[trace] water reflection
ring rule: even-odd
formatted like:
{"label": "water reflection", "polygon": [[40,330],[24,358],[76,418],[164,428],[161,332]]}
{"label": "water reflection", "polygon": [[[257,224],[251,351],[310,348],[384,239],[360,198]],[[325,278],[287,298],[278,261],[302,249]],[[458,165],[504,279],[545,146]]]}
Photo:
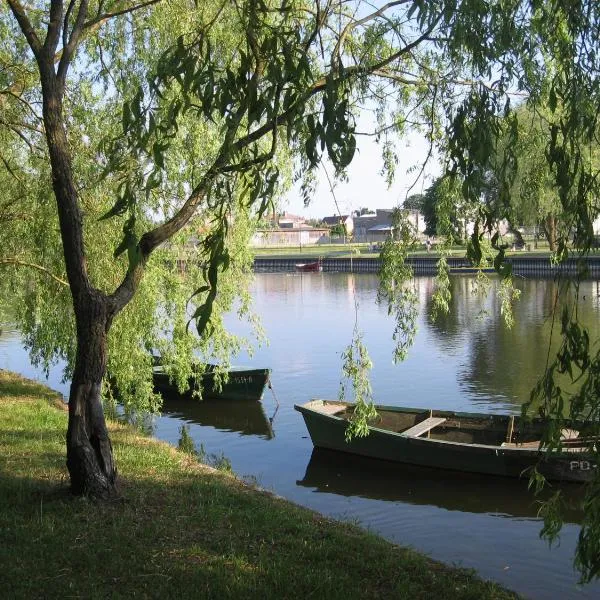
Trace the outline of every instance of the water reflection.
{"label": "water reflection", "polygon": [[[450,353],[458,344],[465,343],[465,361],[460,367],[459,376],[465,389],[482,400],[487,397],[493,405],[500,396],[504,396],[518,408],[529,396],[532,388],[545,369],[548,361],[552,359],[560,341],[560,317],[563,306],[577,304],[578,319],[590,328],[591,339],[598,338],[598,304],[599,282],[588,281],[581,284],[579,298],[575,297],[572,287],[566,288],[566,283],[550,280],[537,280],[515,279],[515,287],[521,291],[521,297],[513,306],[515,325],[509,329],[503,322],[498,294],[499,280],[491,277],[487,294],[478,293],[472,277],[452,277],[451,281],[452,303],[450,312],[434,320],[427,318],[426,325],[441,346]],[[432,309],[431,296],[426,296],[425,313],[430,318]]]}
{"label": "water reflection", "polygon": [[[344,455],[330,450],[314,448],[303,479],[297,481],[297,485],[310,488],[319,493],[336,494],[348,497],[358,497],[391,502],[402,502],[415,505],[430,505],[452,511],[492,514],[496,516],[527,518],[538,518],[539,503],[528,488],[526,480],[497,477],[486,477],[476,474],[455,472],[390,463],[352,455]],[[567,507],[564,515],[565,523],[581,523],[582,514],[580,508],[583,495],[583,486],[573,484],[560,487]],[[552,492],[558,488],[553,485]]]}
{"label": "water reflection", "polygon": [[213,427],[221,431],[237,432],[242,435],[252,435],[268,440],[272,439],[275,435],[272,424],[277,410],[269,419],[266,415],[262,403],[238,400],[212,400],[208,399],[200,400],[178,397],[172,395],[165,399],[162,410],[162,416],[176,418],[189,423]]}

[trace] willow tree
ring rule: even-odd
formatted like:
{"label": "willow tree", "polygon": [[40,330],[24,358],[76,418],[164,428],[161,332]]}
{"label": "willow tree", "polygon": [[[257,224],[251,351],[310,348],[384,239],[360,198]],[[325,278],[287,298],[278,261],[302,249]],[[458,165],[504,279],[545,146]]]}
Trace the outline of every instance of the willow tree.
{"label": "willow tree", "polygon": [[[36,250],[33,256],[3,257],[35,271],[44,286],[67,284],[72,310],[72,337],[64,333],[57,344],[73,365],[66,458],[74,492],[104,496],[114,492],[116,471],[103,415],[100,392],[108,355],[112,370],[125,381],[131,372],[143,372],[135,397],[151,396],[148,348],[164,342],[155,317],[175,311],[175,349],[201,344],[208,350],[224,336],[219,315],[230,305],[245,264],[231,245],[234,236],[241,249],[247,221],[262,214],[277,193],[283,166],[289,156],[295,176],[304,178],[305,197],[310,199],[312,171],[325,156],[341,176],[356,151],[356,118],[361,109],[373,112],[374,133],[382,144],[383,169],[391,176],[395,168],[395,137],[413,126],[422,130],[433,146],[438,139],[450,172],[461,182],[462,204],[479,215],[473,246],[476,257],[480,235],[493,228],[495,215],[479,202],[480,176],[490,164],[503,120],[510,112],[513,96],[526,97],[530,109],[550,107],[548,160],[564,215],[569,215],[576,246],[585,252],[591,245],[597,178],[584,158],[587,146],[597,133],[598,87],[598,7],[593,0],[565,3],[554,0],[395,0],[374,8],[368,2],[333,0],[244,0],[200,3],[190,0],[67,0],[34,1],[4,0],[0,17],[0,36],[14,45],[2,44],[3,92],[2,140],[9,139],[1,178],[25,182],[17,195],[36,209],[38,234],[30,220],[11,220]],[[198,336],[192,342],[186,327],[187,314],[169,291],[180,283],[171,278],[166,293],[158,282],[173,271],[178,243],[195,240],[188,280],[195,285],[189,316],[196,321]],[[382,292],[395,315],[414,314],[392,291],[403,289],[396,283],[408,276],[403,251],[392,248]],[[56,323],[63,315],[22,304],[34,348],[52,346],[40,315]],[[590,390],[595,384],[597,359],[573,337],[567,344],[569,356],[590,373]],[[509,179],[517,158],[508,152],[500,180]],[[118,356],[110,349],[128,338],[131,353]],[[569,252],[567,236],[557,240],[557,258]],[[502,248],[498,246],[497,268],[507,277]],[[548,383],[549,415],[557,391]],[[5,215],[17,216],[16,204],[7,205]],[[17,248],[12,231],[0,234],[13,240],[6,248]],[[50,181],[55,202],[47,202]],[[144,339],[134,339],[135,324]],[[558,368],[568,368],[564,353]],[[400,323],[397,332],[413,331]],[[160,311],[154,305],[166,295]]]}
{"label": "willow tree", "polygon": [[[72,365],[67,442],[67,463],[74,493],[104,496],[115,493],[116,469],[103,414],[101,388],[109,360],[112,373],[127,383],[127,372],[144,372],[146,386],[137,379],[136,396],[151,397],[148,349],[163,343],[157,317],[172,305],[152,305],[167,296],[158,283],[173,271],[178,241],[195,240],[194,249],[188,244],[187,265],[198,275],[185,278],[196,284],[189,314],[181,306],[175,316],[178,346],[188,350],[197,342],[211,350],[222,334],[219,316],[232,301],[243,264],[232,276],[238,258],[230,241],[252,216],[261,216],[277,192],[284,157],[294,155],[296,173],[309,173],[325,154],[341,173],[356,152],[355,116],[365,104],[401,129],[406,115],[434,114],[436,57],[431,38],[444,15],[407,2],[392,2],[374,11],[361,3],[325,2],[241,2],[141,1],[137,3],[79,0],[24,3],[6,0],[1,13],[1,36],[17,42],[2,58],[8,68],[1,102],[16,114],[2,131],[19,151],[5,159],[3,178],[24,181],[21,205],[31,208],[42,237],[36,237],[32,222],[15,220],[1,236],[11,238],[14,252],[19,234],[32,248],[1,259],[4,263],[31,269],[39,285],[53,290],[52,297],[37,293],[17,309],[31,347],[46,362],[60,352]],[[190,341],[184,317],[195,319],[200,342]],[[69,292],[73,319],[55,309]],[[132,351],[119,357],[111,348],[120,344]],[[119,327],[128,344],[113,334]],[[136,324],[144,339],[135,339]],[[48,202],[50,183],[55,202]]]}

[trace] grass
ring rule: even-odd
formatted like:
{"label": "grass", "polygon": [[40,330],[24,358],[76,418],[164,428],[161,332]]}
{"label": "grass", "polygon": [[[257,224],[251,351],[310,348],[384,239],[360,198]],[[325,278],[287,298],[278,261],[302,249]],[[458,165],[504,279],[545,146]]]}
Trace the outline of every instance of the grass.
{"label": "grass", "polygon": [[[359,260],[363,258],[379,258],[379,252],[371,250],[372,244],[343,244],[316,245],[289,247],[254,248],[253,251],[256,258],[300,258],[318,257],[353,258]],[[531,243],[528,250],[507,251],[507,256],[526,258],[533,257],[550,257],[550,252],[547,244],[539,243],[536,249]],[[433,259],[439,256],[434,247],[429,254],[424,246],[409,252],[409,256],[415,256],[429,257]],[[449,256],[462,257],[466,256],[466,246],[453,246],[449,251]]]}
{"label": "grass", "polygon": [[122,499],[111,503],[98,503],[70,496],[63,448],[67,414],[57,396],[42,386],[0,370],[0,564],[4,565],[0,587],[3,598],[325,598],[329,599],[376,598],[502,599],[517,597],[497,585],[478,579],[473,572],[441,565],[412,550],[399,547],[352,525],[336,522],[260,490],[249,487],[233,477],[197,463],[186,454],[166,444],[141,435],[129,426],[109,423],[120,477]]}

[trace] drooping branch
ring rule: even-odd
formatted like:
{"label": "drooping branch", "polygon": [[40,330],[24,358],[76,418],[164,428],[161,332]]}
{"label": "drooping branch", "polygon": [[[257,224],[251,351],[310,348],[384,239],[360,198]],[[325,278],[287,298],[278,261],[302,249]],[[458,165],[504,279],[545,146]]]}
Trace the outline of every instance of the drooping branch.
{"label": "drooping branch", "polygon": [[366,67],[366,73],[371,73],[376,71],[382,69],[393,62],[406,55],[425,41],[427,41],[430,35],[434,30],[442,18],[442,14],[441,12],[427,31],[404,46],[396,52],[378,62]]}
{"label": "drooping branch", "polygon": [[[22,184],[23,182],[22,178],[17,174],[11,166],[7,159],[0,152],[0,161],[5,167],[8,173],[18,182]],[[0,210],[0,220],[3,220],[3,216]]]}
{"label": "drooping branch", "polygon": [[21,266],[34,269],[44,273],[58,283],[64,286],[69,287],[69,283],[65,280],[52,273],[49,269],[38,264],[20,260],[21,259],[10,257],[8,258],[0,258],[0,266],[10,265]]}
{"label": "drooping branch", "polygon": [[[283,110],[279,110],[279,97],[285,85],[279,81],[274,96],[274,105],[271,118],[265,123],[244,135],[237,137],[238,126],[249,108],[243,102],[230,123],[220,150],[215,161],[178,211],[164,223],[142,235],[136,247],[129,248],[135,255],[121,284],[110,297],[114,311],[120,310],[133,295],[141,279],[146,262],[153,250],[183,228],[192,217],[198,207],[206,197],[215,181],[220,175],[247,170],[269,161],[274,156],[277,137],[276,133],[279,126],[284,125],[305,106],[312,96],[323,92],[331,85],[338,86],[349,80],[372,76],[381,76],[381,70],[410,52],[430,34],[437,24],[437,20],[425,33],[414,41],[406,44],[396,52],[372,65],[356,65],[322,76],[316,80],[310,88],[298,96],[297,100]],[[241,160],[237,159],[244,151],[269,135],[273,136],[270,150],[257,156]],[[389,3],[387,9],[400,3]],[[415,84],[419,82],[405,82]]]}
{"label": "drooping branch", "polygon": [[[24,108],[28,110],[31,113],[32,117],[39,121],[42,120],[41,116],[37,113],[31,104],[19,94],[16,91],[16,85],[14,84],[3,90],[0,90],[0,96],[9,96],[13,98],[18,102],[22,104]],[[2,107],[3,103],[0,103],[0,108]],[[21,91],[24,86],[20,86]]]}

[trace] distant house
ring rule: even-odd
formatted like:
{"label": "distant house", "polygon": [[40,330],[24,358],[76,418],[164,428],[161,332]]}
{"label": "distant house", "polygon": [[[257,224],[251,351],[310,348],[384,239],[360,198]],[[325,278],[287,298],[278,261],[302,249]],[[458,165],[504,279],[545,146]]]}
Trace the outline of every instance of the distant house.
{"label": "distant house", "polygon": [[377,209],[375,213],[367,213],[354,217],[354,240],[358,242],[381,242],[388,238],[392,230],[392,215],[393,209]]}
{"label": "distant house", "polygon": [[277,217],[277,224],[280,229],[292,229],[305,227],[305,218],[285,212]]}
{"label": "distant house", "polygon": [[354,218],[350,215],[335,215],[333,216],[329,216],[322,219],[323,223],[328,226],[333,227],[337,225],[341,225],[345,226],[346,234],[348,235],[352,235],[354,228]]}
{"label": "distant house", "polygon": [[[354,241],[374,243],[382,242],[389,238],[393,231],[392,220],[392,216],[394,209],[377,209],[375,213],[368,213],[354,218]],[[417,210],[408,209],[403,211],[406,218],[413,228],[416,236],[423,236],[426,226],[425,221],[421,213]]]}

